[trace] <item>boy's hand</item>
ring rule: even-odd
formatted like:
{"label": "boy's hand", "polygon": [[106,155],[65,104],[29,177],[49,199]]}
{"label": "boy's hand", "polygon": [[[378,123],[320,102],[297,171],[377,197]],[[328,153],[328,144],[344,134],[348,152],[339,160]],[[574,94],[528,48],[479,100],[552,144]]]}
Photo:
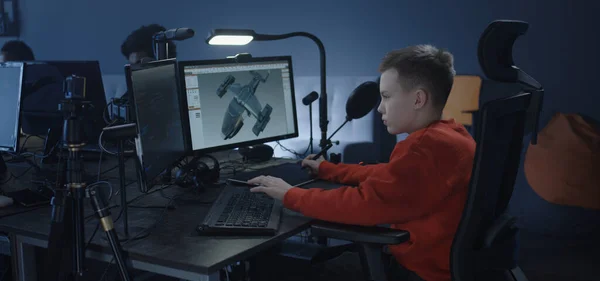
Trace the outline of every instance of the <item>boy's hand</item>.
{"label": "boy's hand", "polygon": [[323,156],[319,157],[316,161],[311,159],[317,154],[311,154],[306,157],[301,163],[302,167],[304,167],[308,169],[310,175],[313,176],[317,176],[319,171],[319,166],[324,160]]}
{"label": "boy's hand", "polygon": [[248,183],[255,184],[260,184],[260,186],[254,187],[249,190],[252,192],[262,192],[275,199],[283,200],[286,193],[293,187],[289,184],[280,178],[269,176],[260,176],[252,179],[248,180]]}

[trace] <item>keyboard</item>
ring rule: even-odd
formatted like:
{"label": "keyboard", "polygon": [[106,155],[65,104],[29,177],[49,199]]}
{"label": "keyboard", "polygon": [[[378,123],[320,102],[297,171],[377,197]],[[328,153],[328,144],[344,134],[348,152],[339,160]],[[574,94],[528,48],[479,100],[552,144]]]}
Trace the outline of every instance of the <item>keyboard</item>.
{"label": "keyboard", "polygon": [[227,185],[212,206],[208,214],[203,221],[197,228],[197,232],[201,235],[275,235],[279,228],[282,208],[282,204],[280,200],[275,200],[263,193],[254,193],[249,191],[249,187],[239,186]]}

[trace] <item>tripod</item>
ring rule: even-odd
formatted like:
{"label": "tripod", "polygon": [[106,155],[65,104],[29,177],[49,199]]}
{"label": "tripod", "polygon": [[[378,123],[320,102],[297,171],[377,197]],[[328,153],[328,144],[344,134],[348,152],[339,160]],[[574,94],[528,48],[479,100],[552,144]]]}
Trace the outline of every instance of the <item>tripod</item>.
{"label": "tripod", "polygon": [[[46,275],[49,280],[80,280],[84,274],[85,243],[84,226],[84,202],[86,187],[82,174],[83,166],[80,151],[85,144],[83,136],[83,123],[85,112],[90,102],[84,100],[85,86],[85,78],[74,76],[66,78],[64,85],[65,99],[61,103],[59,109],[64,115],[64,121],[62,139],[62,146],[68,150],[67,163],[59,163],[54,197],[52,199],[52,213],[51,226],[48,244],[48,260],[46,264]],[[107,236],[117,264],[119,268],[122,280],[131,280],[124,261],[122,248],[116,234],[111,216],[101,190],[93,184],[87,187],[92,207]]]}

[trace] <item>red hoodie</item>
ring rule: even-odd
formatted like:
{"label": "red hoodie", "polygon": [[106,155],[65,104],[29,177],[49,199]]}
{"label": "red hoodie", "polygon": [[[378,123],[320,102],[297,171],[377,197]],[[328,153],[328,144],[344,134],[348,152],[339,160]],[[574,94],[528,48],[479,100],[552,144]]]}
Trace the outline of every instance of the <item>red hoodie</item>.
{"label": "red hoodie", "polygon": [[321,220],[348,224],[369,226],[387,224],[393,228],[410,231],[410,240],[399,245],[391,245],[390,249],[399,263],[427,281],[451,281],[449,266],[450,251],[454,236],[465,204],[475,151],[475,142],[465,128],[452,119],[438,121],[411,134],[395,146],[388,163],[364,166],[353,164],[333,164],[324,160],[319,167],[319,178],[329,181],[350,185],[330,190],[316,188],[306,189],[296,187],[289,190],[283,200],[286,207],[310,217]]}

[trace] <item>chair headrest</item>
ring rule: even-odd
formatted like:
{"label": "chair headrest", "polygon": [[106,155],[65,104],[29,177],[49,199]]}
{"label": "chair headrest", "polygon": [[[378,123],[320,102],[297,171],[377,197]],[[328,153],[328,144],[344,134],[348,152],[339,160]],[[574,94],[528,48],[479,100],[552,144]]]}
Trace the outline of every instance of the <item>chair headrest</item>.
{"label": "chair headrest", "polygon": [[515,65],[513,59],[513,45],[517,38],[527,32],[529,26],[528,22],[512,20],[496,20],[489,24],[480,37],[478,44],[478,58],[480,66],[485,74],[489,79],[501,82],[516,83],[524,84],[535,89],[541,89],[541,85],[534,79]]}

